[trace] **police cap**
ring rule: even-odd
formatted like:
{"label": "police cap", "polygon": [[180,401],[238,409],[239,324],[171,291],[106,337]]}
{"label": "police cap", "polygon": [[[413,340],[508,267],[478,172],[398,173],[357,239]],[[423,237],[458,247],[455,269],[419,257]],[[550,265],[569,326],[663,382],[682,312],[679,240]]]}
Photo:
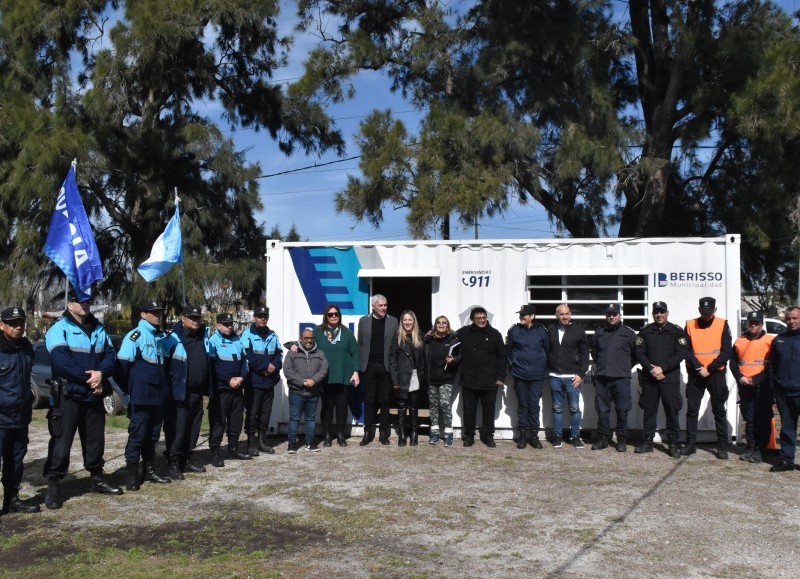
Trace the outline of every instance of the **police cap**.
{"label": "police cap", "polygon": [[196,305],[192,304],[186,304],[182,311],[182,315],[186,317],[192,318],[197,317],[197,318],[201,317],[201,308]]}
{"label": "police cap", "polygon": [[716,300],[712,297],[704,297],[699,300],[699,304],[698,309],[701,314],[710,314],[715,312],[716,308]]}
{"label": "police cap", "polygon": [[144,302],[139,305],[139,310],[144,312],[155,311],[163,311],[164,307],[158,302],[154,300],[152,301],[148,301]]}
{"label": "police cap", "polygon": [[231,314],[229,313],[221,313],[216,316],[216,322],[221,324],[232,323],[233,323],[233,318]]}
{"label": "police cap", "polygon": [[259,306],[255,308],[253,316],[269,316],[270,311],[268,306]]}
{"label": "police cap", "polygon": [[653,311],[664,311],[664,312],[668,311],[668,307],[666,303],[662,301],[657,301],[653,303],[652,308]]}
{"label": "police cap", "polygon": [[763,312],[757,311],[752,311],[747,316],[747,323],[754,322],[759,324],[763,324],[764,318]]}
{"label": "police cap", "polygon": [[8,307],[2,310],[0,317],[1,321],[7,321],[22,320],[26,319],[26,315],[23,309],[18,307],[12,306],[13,307]]}
{"label": "police cap", "polygon": [[536,309],[535,305],[531,304],[526,304],[522,305],[520,310],[516,313],[523,315],[535,315],[536,313]]}
{"label": "police cap", "polygon": [[620,305],[617,303],[611,303],[606,306],[605,311],[604,313],[608,314],[609,313],[619,314],[621,310],[620,309]]}

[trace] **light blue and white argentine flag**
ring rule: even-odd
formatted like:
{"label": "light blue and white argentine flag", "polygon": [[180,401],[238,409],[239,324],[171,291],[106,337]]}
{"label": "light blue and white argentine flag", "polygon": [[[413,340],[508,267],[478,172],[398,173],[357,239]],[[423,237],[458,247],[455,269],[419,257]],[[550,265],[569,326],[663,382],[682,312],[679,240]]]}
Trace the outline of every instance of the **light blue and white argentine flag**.
{"label": "light blue and white argentine flag", "polygon": [[156,240],[151,251],[150,257],[137,268],[141,276],[149,283],[169,271],[174,264],[182,262],[182,238],[180,226],[179,208],[176,204],[175,213],[163,232]]}
{"label": "light blue and white argentine flag", "polygon": [[74,167],[70,167],[58,196],[43,250],[46,255],[62,270],[81,299],[89,299],[92,282],[103,278],[102,265],[89,221],[80,197],[76,181]]}

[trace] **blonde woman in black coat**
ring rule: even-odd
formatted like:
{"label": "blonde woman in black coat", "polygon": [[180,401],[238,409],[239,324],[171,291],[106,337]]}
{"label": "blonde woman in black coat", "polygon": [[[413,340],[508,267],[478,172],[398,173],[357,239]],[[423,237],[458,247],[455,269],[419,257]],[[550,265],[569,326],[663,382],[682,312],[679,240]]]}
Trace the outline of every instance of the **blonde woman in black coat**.
{"label": "blonde woman in black coat", "polygon": [[396,338],[391,343],[389,358],[390,374],[394,390],[398,400],[398,413],[399,433],[398,446],[405,446],[407,431],[406,414],[408,409],[410,416],[410,444],[415,447],[418,443],[418,397],[423,375],[423,342],[420,334],[418,320],[413,311],[407,310],[402,313]]}

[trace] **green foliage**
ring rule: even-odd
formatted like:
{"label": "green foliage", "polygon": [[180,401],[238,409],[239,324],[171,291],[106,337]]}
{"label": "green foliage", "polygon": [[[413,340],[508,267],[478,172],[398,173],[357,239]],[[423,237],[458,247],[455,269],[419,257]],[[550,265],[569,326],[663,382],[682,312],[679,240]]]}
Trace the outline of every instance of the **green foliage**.
{"label": "green foliage", "polygon": [[173,3],[156,0],[53,2],[38,0],[23,3],[0,0],[0,183],[0,292],[5,296],[20,296],[29,302],[58,275],[41,250],[57,193],[72,158],[78,158],[78,183],[103,261],[106,277],[99,290],[135,303],[144,295],[179,305],[182,300],[177,269],[151,286],[145,286],[133,271],[145,258],[174,211],[175,190],[180,198],[188,295],[203,303],[202,287],[209,275],[218,283],[230,282],[243,302],[257,299],[263,291],[261,258],[266,233],[253,215],[262,208],[258,192],[259,166],[250,164],[212,119],[198,112],[206,105],[219,105],[225,123],[266,132],[287,154],[299,147],[308,153],[342,148],[342,141],[325,112],[322,101],[285,91],[269,79],[285,62],[290,39],[280,36],[277,25],[279,3],[274,0],[179,0]]}

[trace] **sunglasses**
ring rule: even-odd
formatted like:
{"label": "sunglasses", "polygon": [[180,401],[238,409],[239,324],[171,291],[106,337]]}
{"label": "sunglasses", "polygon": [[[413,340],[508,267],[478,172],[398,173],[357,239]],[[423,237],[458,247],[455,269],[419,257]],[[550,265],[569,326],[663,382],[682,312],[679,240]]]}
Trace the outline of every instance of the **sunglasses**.
{"label": "sunglasses", "polygon": [[331,312],[326,314],[326,317],[331,318],[336,318],[340,317],[340,314],[336,312]]}

